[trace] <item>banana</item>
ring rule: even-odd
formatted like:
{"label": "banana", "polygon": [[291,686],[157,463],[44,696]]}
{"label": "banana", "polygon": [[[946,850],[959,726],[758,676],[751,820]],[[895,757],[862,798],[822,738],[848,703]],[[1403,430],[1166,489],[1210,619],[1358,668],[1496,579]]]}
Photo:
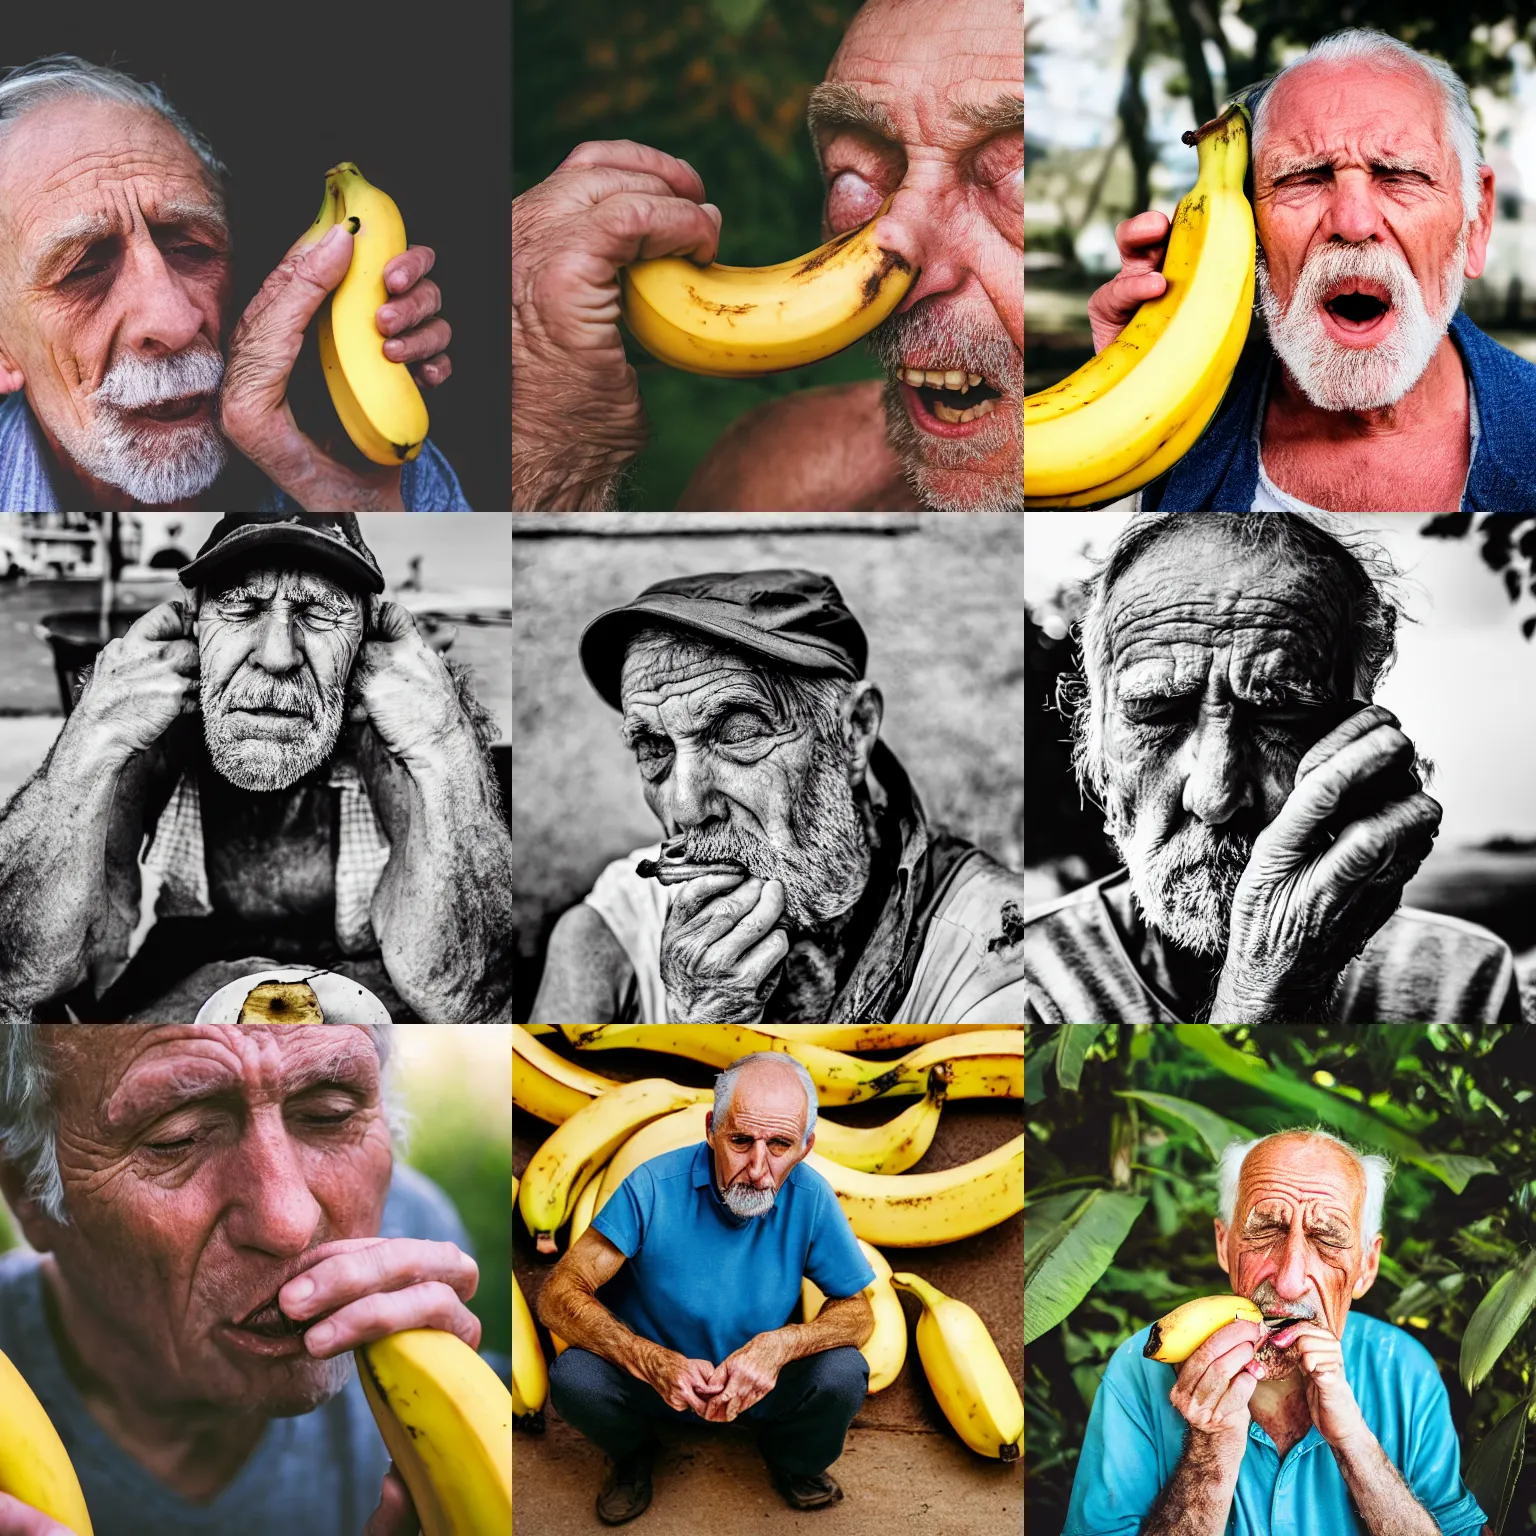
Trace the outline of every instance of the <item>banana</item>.
{"label": "banana", "polygon": [[990,1333],[974,1309],[907,1271],[893,1274],[892,1285],[917,1297],[923,1306],[916,1330],[919,1358],[939,1406],[963,1442],[977,1453],[1011,1463],[1021,1455],[1024,1419],[1020,1393]]}
{"label": "banana", "polygon": [[798,367],[824,359],[856,342],[891,315],[917,276],[898,254],[879,248],[874,227],[891,206],[893,193],[866,224],[840,235],[806,255],[777,265],[753,268],[715,264],[703,267],[678,256],[637,261],[621,271],[621,310],[632,335],[657,359],[685,371],[719,377],[753,376]]}
{"label": "banana", "polygon": [[[875,1319],[874,1332],[860,1349],[869,1366],[868,1393],[876,1393],[894,1382],[903,1368],[907,1351],[907,1330],[904,1312],[891,1282],[892,1272],[889,1263],[877,1249],[861,1239],[858,1244],[875,1271],[876,1279],[861,1293],[870,1299]],[[804,1321],[809,1322],[817,1316],[825,1302],[824,1295],[809,1277],[802,1277],[802,1306]]]}
{"label": "banana", "polygon": [[850,1053],[889,1049],[908,1049],[945,1036],[963,1033],[1015,1029],[1016,1025],[1004,1024],[915,1025],[760,1025],[754,1026],[765,1033]]}
{"label": "banana", "polygon": [[505,1536],[511,1524],[512,1398],[492,1368],[454,1334],[432,1329],[410,1329],[360,1347],[356,1352],[361,1381],[379,1430],[408,1489],[424,1536]]}
{"label": "banana", "polygon": [[609,1090],[572,1115],[543,1143],[524,1172],[518,1206],[540,1252],[551,1253],[556,1250],[554,1233],[565,1223],[582,1189],[635,1130],[653,1120],[712,1095],[710,1090],[685,1089],[662,1079],[645,1079]]}
{"label": "banana", "polygon": [[1185,140],[1197,143],[1200,169],[1196,184],[1175,211],[1163,266],[1168,289],[1158,298],[1143,304],[1113,343],[1066,380],[1024,401],[1025,507],[1066,507],[1116,499],[1148,483],[1186,452],[1218,408],[1245,340],[1252,309],[1256,259],[1253,213],[1242,189],[1248,161],[1248,113],[1238,105]]}
{"label": "banana", "polygon": [[[513,1411],[514,1421],[531,1432],[542,1433],[545,1427],[542,1409],[548,1390],[547,1370],[532,1314],[514,1273],[512,1283],[512,1341]],[[511,1189],[512,1206],[517,1208],[519,1180],[514,1174]],[[558,1353],[566,1346],[550,1335]]]}
{"label": "banana", "polygon": [[[349,270],[319,315],[317,331],[322,366],[337,416],[358,450],[373,462],[392,467],[417,457],[428,432],[428,413],[419,390],[406,365],[386,358],[374,315],[388,297],[383,275],[385,264],[408,249],[404,226],[397,206],[387,194],[367,181],[353,162],[341,162],[327,173],[328,200],[334,204],[334,221],[353,221],[354,244]],[[322,204],[321,221],[327,217],[327,206]]]}
{"label": "banana", "polygon": [[92,1524],[76,1473],[64,1446],[39,1400],[11,1361],[0,1352],[0,1493],[8,1494],[63,1525],[78,1536],[93,1536]]}
{"label": "banana", "polygon": [[1229,1294],[1219,1294],[1195,1299],[1178,1307],[1153,1324],[1143,1351],[1145,1357],[1172,1364],[1182,1363],[1217,1330],[1236,1320],[1262,1323],[1263,1315],[1258,1306],[1249,1299]]}
{"label": "banana", "polygon": [[528,1034],[525,1027],[513,1025],[512,1030],[513,1101],[516,1107],[550,1124],[559,1125],[597,1096],[619,1085],[617,1080],[607,1078],[568,1061]]}
{"label": "banana", "polygon": [[939,1172],[891,1176],[856,1172],[811,1152],[806,1161],[831,1184],[856,1236],[878,1246],[919,1247],[951,1242],[991,1228],[1023,1211],[1023,1133],[980,1158]]}

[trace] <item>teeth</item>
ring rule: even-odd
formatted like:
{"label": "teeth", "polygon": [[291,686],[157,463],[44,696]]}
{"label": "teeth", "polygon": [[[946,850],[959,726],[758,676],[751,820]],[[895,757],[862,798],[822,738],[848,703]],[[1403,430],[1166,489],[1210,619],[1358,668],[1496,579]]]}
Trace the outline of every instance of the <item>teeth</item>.
{"label": "teeth", "polygon": [[975,374],[969,374],[967,377],[967,382],[970,387],[975,387],[980,385],[983,381],[982,376]]}
{"label": "teeth", "polygon": [[934,403],[933,410],[938,419],[949,424],[959,424],[968,422],[991,413],[996,403],[991,398],[963,411],[957,411],[941,401]]}
{"label": "teeth", "polygon": [[964,370],[955,369],[946,371],[944,375],[944,386],[952,390],[963,390],[967,388],[967,376]]}

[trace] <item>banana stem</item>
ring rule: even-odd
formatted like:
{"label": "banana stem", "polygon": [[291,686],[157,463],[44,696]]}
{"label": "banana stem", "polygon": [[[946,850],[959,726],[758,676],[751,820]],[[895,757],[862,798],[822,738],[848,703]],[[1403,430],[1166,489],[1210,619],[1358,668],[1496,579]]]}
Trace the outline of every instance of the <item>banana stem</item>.
{"label": "banana stem", "polygon": [[1244,103],[1236,103],[1213,119],[1192,130],[1185,131],[1181,136],[1181,142],[1192,147],[1196,146],[1205,138],[1223,129],[1233,117],[1240,114],[1245,122],[1245,126],[1251,123],[1251,114]]}

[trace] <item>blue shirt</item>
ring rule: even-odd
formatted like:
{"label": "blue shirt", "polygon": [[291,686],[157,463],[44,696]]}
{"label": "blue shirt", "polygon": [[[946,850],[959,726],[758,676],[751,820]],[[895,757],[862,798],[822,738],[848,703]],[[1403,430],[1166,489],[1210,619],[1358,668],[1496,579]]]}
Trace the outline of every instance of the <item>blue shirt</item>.
{"label": "blue shirt", "polygon": [[829,1184],[802,1160],[790,1171],[767,1215],[742,1219],[731,1214],[715,1191],[707,1142],[663,1154],[634,1169],[591,1222],[629,1260],[598,1293],[598,1299],[637,1334],[685,1356],[717,1364],[758,1334],[785,1327],[798,1310],[802,1276],[809,1276],[830,1300],[858,1294],[875,1277]]}
{"label": "blue shirt", "polygon": [[[1406,1332],[1365,1314],[1350,1312],[1341,1338],[1345,1373],[1366,1422],[1416,1498],[1447,1536],[1477,1536],[1488,1518],[1460,1481],[1458,1440],[1449,1412],[1446,1392],[1431,1355]],[[1177,1374],[1173,1366],[1142,1357],[1149,1329],[1143,1329],[1115,1350],[1093,1403],[1063,1536],[1134,1536],[1180,1459],[1187,1425],[1168,1399]],[[1337,1462],[1315,1426],[1281,1459],[1268,1433],[1252,1422],[1226,1529],[1230,1536],[1364,1536]]]}

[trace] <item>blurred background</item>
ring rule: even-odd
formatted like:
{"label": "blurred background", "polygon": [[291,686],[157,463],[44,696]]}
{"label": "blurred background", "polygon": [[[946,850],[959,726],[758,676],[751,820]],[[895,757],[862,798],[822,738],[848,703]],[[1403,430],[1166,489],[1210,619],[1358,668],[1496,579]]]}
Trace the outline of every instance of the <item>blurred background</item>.
{"label": "blurred background", "polygon": [[1023,636],[1020,621],[1021,523],[1016,516],[843,512],[819,515],[677,513],[638,520],[619,515],[520,515],[514,549],[516,693],[513,837],[517,872],[514,911],[519,937],[515,1018],[526,1018],[535,996],[549,930],[561,913],[587,893],[604,865],[660,838],[660,827],[644,802],[633,756],[619,741],[619,717],[593,691],[577,659],[579,636],[588,621],[660,579],[690,572],[799,567],[830,573],[870,639],[868,675],[882,687],[886,713],[881,735],[908,770],[930,820],[945,823],[1014,869],[1023,854]]}
{"label": "blurred background", "polygon": [[[1433,851],[1405,892],[1408,903],[1484,924],[1512,945],[1530,1011],[1536,972],[1536,787],[1527,766],[1536,747],[1536,713],[1526,706],[1536,674],[1536,520],[1513,515],[1331,514],[1330,528],[1365,535],[1387,551],[1401,572],[1409,619],[1398,631],[1398,657],[1377,698],[1398,715],[1420,753],[1436,765],[1428,789],[1444,806],[1444,821]],[[1076,674],[1081,663],[1072,630],[1081,611],[1080,584],[1129,518],[1121,512],[1025,513],[1027,784],[1025,822],[1027,900],[1046,901],[1110,872],[1119,862],[1105,840],[1098,807],[1083,801],[1071,771],[1067,724],[1054,705],[1059,679]]]}
{"label": "blurred background", "polygon": [[1031,0],[1026,25],[1025,103],[1026,385],[1033,392],[1065,377],[1093,354],[1085,307],[1092,290],[1119,267],[1113,232],[1118,221],[1152,207],[1170,215],[1196,178],[1196,151],[1180,142],[1181,133],[1215,117],[1232,93],[1269,75],[1323,36],[1348,26],[1374,27],[1448,61],[1468,84],[1483,132],[1483,155],[1496,175],[1497,209],[1485,274],[1468,284],[1463,308],[1504,346],[1536,360],[1536,10],[1522,0],[1354,0],[1342,7],[1333,0]]}
{"label": "blurred background", "polygon": [[[632,139],[690,161],[723,214],[719,262],[762,266],[787,260],[821,245],[823,188],[805,122],[805,100],[824,75],[860,0],[526,0],[513,0],[513,196],[547,177],[577,145],[587,140]],[[749,409],[795,389],[881,377],[881,369],[861,346],[810,367],[748,380],[723,380],[687,374],[650,360],[625,332],[626,351],[638,374],[653,436],[620,492],[624,509],[672,509],[700,460],[726,426]]]}

